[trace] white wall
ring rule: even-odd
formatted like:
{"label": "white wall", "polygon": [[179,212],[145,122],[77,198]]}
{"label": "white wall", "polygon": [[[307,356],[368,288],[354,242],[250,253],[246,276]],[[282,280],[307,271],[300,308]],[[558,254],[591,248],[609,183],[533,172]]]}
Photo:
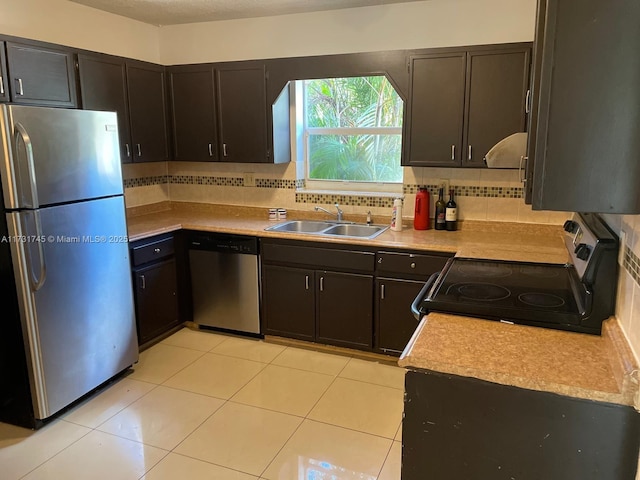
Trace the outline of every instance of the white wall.
{"label": "white wall", "polygon": [[169,26],[160,28],[161,59],[164,64],[192,63],[356,52],[529,41],[534,39],[536,0],[432,0],[302,14]]}
{"label": "white wall", "polygon": [[65,0],[0,0],[0,33],[38,40],[154,62],[160,62],[159,28],[123,17],[87,7]]}

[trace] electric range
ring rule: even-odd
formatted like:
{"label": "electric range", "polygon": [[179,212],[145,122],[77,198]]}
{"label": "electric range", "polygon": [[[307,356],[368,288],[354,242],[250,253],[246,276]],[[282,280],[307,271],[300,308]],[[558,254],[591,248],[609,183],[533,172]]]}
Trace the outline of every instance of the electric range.
{"label": "electric range", "polygon": [[431,276],[413,303],[412,308],[414,314],[418,319],[430,312],[443,312],[536,326],[594,334],[600,334],[602,322],[614,314],[617,280],[617,263],[618,239],[597,214],[579,213],[565,223],[565,243],[571,260],[565,265],[556,264],[478,259],[455,257],[449,260],[441,272]]}

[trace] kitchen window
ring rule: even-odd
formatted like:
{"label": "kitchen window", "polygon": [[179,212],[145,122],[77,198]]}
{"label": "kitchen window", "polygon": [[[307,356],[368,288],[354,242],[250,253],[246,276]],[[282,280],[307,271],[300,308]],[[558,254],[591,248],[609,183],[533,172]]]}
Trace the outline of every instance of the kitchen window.
{"label": "kitchen window", "polygon": [[302,95],[296,95],[298,108],[297,125],[301,138],[305,172],[306,188],[316,190],[366,191],[377,192],[399,192],[402,187],[402,169],[401,164],[403,101],[385,76],[371,76],[306,80],[298,82],[297,89]]}

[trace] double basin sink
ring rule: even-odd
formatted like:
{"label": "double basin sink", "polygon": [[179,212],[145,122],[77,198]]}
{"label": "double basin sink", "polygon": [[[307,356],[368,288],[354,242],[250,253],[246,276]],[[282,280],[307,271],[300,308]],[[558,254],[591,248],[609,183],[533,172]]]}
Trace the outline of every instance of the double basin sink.
{"label": "double basin sink", "polygon": [[360,224],[352,223],[302,220],[291,220],[266,228],[265,231],[283,232],[331,237],[369,239],[375,238],[389,228],[388,226]]}

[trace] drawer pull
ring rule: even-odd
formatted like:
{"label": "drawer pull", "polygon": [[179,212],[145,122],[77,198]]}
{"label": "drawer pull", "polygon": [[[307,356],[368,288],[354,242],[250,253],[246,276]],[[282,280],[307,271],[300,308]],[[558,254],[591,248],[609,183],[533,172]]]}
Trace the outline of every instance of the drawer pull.
{"label": "drawer pull", "polygon": [[411,268],[414,269],[416,268],[416,263],[414,262],[413,261],[410,265]]}
{"label": "drawer pull", "polygon": [[384,263],[383,262],[383,258],[381,257],[379,257],[377,262],[380,264]]}
{"label": "drawer pull", "polygon": [[161,249],[159,248],[155,248],[154,251],[156,254],[160,253],[161,251]]}

